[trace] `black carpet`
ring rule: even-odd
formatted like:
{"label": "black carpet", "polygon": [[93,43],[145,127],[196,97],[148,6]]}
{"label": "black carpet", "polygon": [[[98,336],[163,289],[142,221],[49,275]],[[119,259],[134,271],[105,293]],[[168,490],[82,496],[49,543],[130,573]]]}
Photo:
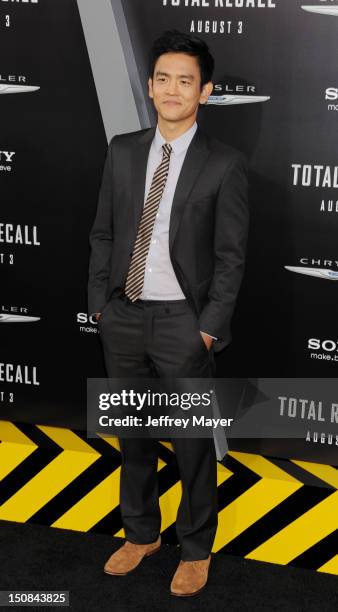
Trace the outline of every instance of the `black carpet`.
{"label": "black carpet", "polygon": [[[338,612],[338,577],[309,570],[263,563],[223,554],[213,555],[207,585],[200,594],[189,598],[180,598],[170,595],[170,583],[179,561],[179,548],[165,544],[159,552],[146,559],[129,576],[115,577],[104,574],[102,568],[108,557],[122,544],[124,540],[93,533],[87,534],[36,525],[0,521],[0,590],[70,590],[70,610],[82,612],[100,611],[105,612],[144,612],[174,610],[212,611],[285,612],[318,612],[321,608],[327,612]],[[25,609],[54,609],[30,607]]]}

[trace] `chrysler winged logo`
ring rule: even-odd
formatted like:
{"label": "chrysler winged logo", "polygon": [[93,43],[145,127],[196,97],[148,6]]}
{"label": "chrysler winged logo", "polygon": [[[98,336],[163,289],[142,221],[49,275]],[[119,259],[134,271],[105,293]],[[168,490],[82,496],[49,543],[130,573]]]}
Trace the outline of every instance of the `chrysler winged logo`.
{"label": "chrysler winged logo", "polygon": [[21,85],[9,84],[0,84],[0,94],[4,94],[23,93],[35,91],[40,89],[40,87],[38,86]]}
{"label": "chrysler winged logo", "polygon": [[29,316],[25,315],[5,314],[0,314],[0,323],[13,322],[29,322],[36,321],[40,320],[40,317]]}
{"label": "chrysler winged logo", "polygon": [[284,266],[288,270],[297,273],[330,280],[337,281],[338,279],[338,271],[335,271],[325,268],[301,267],[303,266]]}
{"label": "chrysler winged logo", "polygon": [[306,11],[315,13],[320,14],[335,16],[338,16],[338,5],[334,6],[312,5],[302,5],[301,8]]}
{"label": "chrysler winged logo", "polygon": [[241,95],[237,94],[234,95],[230,94],[224,95],[210,95],[208,99],[207,104],[221,105],[227,105],[242,104],[251,103],[264,102],[270,99],[270,96],[245,95]]}

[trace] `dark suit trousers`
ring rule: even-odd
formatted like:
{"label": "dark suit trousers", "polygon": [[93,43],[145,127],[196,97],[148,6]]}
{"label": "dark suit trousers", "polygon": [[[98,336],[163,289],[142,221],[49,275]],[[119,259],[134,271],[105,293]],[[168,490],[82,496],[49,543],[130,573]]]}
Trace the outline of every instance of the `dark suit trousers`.
{"label": "dark suit trousers", "polygon": [[[132,303],[118,291],[104,308],[99,321],[99,326],[108,378],[129,377],[151,377],[200,378],[215,376],[215,366],[213,349],[208,350],[200,333],[198,318],[186,300],[162,302],[150,301]],[[182,484],[182,495],[176,519],[176,530],[183,560],[206,559],[210,553],[216,532],[218,517],[217,494],[217,460],[213,438],[172,438]],[[120,507],[126,539],[135,543],[153,543],[160,534],[161,520],[157,474],[157,440],[153,438],[119,438],[122,459],[120,485]]]}

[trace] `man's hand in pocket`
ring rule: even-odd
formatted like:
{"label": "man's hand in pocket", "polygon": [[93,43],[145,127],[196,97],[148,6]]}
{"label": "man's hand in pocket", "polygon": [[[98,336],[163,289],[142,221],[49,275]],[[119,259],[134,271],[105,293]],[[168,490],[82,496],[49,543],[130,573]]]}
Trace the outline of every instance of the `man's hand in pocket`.
{"label": "man's hand in pocket", "polygon": [[201,331],[200,331],[202,338],[205,343],[208,350],[210,350],[211,347],[213,342],[213,338],[207,334]]}

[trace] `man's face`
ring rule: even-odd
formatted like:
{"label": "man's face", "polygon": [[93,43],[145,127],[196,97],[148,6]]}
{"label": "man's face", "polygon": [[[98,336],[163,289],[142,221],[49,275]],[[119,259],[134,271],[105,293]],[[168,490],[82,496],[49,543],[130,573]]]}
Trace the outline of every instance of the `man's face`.
{"label": "man's face", "polygon": [[200,70],[197,58],[184,53],[170,52],[160,56],[156,62],[153,77],[148,79],[149,92],[149,96],[153,99],[154,105],[158,113],[164,120],[176,122],[180,121],[197,114],[197,111],[199,103],[205,103],[211,93],[213,86],[211,82],[205,84],[201,92],[200,85],[201,81]]}

